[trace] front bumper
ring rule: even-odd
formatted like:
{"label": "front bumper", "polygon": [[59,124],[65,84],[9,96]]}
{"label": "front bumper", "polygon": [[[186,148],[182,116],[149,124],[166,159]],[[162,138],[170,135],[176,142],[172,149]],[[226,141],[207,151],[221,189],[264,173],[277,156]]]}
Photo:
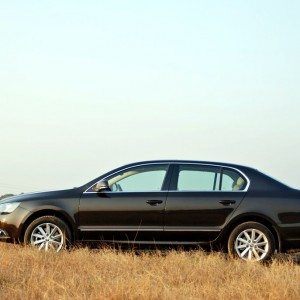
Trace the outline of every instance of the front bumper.
{"label": "front bumper", "polygon": [[9,238],[9,236],[7,232],[3,229],[0,229],[0,239],[4,239]]}
{"label": "front bumper", "polygon": [[15,209],[12,213],[3,215],[0,215],[0,241],[5,241],[9,242],[13,241],[16,242],[21,240],[22,239],[21,235],[23,226],[25,221],[31,212],[27,210],[19,206],[19,207]]}

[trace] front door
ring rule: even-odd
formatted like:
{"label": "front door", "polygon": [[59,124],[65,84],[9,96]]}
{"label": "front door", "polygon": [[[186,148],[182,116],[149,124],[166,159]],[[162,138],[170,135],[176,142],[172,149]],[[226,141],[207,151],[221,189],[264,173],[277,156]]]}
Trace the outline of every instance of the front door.
{"label": "front door", "polygon": [[169,192],[167,197],[165,223],[165,235],[167,240],[182,242],[205,242],[214,240],[219,234],[224,225],[245,196],[245,188],[247,184],[246,178],[236,170],[216,166],[196,164],[174,164],[174,169]]}
{"label": "front door", "polygon": [[95,240],[124,242],[155,241],[162,232],[164,223],[164,210],[166,203],[169,164],[146,164],[144,165],[134,166],[120,171],[106,178],[109,184],[110,190],[102,192],[94,192],[92,187],[83,194],[80,201],[79,214],[79,229],[82,234],[82,238],[86,240]]}

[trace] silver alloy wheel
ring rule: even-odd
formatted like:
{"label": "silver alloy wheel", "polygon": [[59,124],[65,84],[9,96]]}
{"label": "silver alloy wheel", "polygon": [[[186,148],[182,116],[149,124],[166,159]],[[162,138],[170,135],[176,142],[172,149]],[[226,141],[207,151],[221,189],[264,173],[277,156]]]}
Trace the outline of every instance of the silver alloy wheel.
{"label": "silver alloy wheel", "polygon": [[265,258],[269,250],[269,242],[267,237],[261,230],[253,229],[247,229],[241,232],[236,238],[234,247],[236,252],[239,256],[241,258],[245,260],[252,261],[259,261]]}
{"label": "silver alloy wheel", "polygon": [[36,247],[40,250],[46,250],[44,251],[53,250],[57,252],[61,250],[63,246],[64,242],[64,237],[63,233],[60,228],[56,225],[52,223],[43,223],[34,228],[34,229],[31,234],[31,245],[35,246]]}

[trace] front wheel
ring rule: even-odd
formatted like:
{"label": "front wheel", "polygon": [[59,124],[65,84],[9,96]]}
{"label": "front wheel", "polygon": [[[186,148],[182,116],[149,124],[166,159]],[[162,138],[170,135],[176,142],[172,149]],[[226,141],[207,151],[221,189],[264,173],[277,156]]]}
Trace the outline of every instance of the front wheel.
{"label": "front wheel", "polygon": [[246,222],[237,226],[231,233],[228,240],[228,250],[229,254],[233,257],[237,257],[247,261],[265,261],[271,258],[275,251],[275,243],[274,238],[270,230],[265,226],[259,223],[255,222]]}
{"label": "front wheel", "polygon": [[66,224],[60,219],[54,216],[42,216],[33,221],[27,228],[25,232],[24,238],[24,242],[38,248],[38,250],[51,251],[59,252],[60,250],[65,249],[67,245],[70,240],[71,235],[70,230]]}

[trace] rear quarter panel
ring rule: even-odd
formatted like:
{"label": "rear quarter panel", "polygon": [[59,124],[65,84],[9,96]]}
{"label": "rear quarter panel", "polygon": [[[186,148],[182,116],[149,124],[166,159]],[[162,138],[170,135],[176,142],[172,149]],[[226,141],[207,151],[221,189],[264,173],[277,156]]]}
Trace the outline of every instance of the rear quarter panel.
{"label": "rear quarter panel", "polygon": [[240,205],[233,215],[232,214],[231,222],[243,216],[258,216],[263,218],[272,224],[278,232],[282,243],[286,245],[291,244],[300,244],[300,191],[291,189],[281,190],[275,190],[271,191],[265,190],[249,191]]}

